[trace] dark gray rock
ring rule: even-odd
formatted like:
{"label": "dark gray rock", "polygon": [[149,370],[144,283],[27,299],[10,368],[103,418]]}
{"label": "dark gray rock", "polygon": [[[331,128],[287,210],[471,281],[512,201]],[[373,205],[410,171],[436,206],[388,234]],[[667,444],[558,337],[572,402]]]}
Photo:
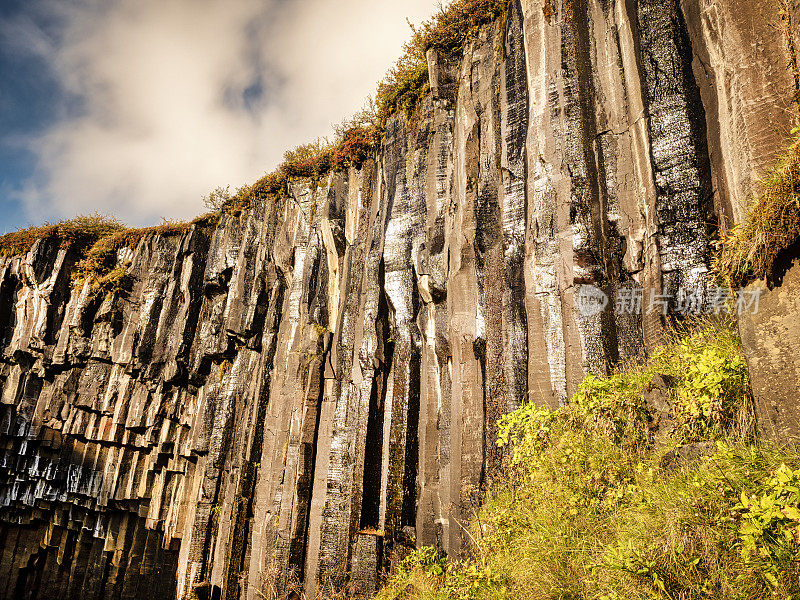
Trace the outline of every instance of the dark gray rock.
{"label": "dark gray rock", "polygon": [[659,463],[659,468],[665,471],[675,471],[689,466],[702,457],[712,455],[716,448],[715,442],[699,442],[680,446],[666,453],[661,459]]}
{"label": "dark gray rock", "polygon": [[674,425],[672,418],[672,396],[670,391],[674,386],[675,382],[671,376],[660,374],[656,374],[648,384],[642,393],[644,404],[648,409],[652,418],[650,425],[650,429],[655,432],[656,436],[662,436],[670,432]]}

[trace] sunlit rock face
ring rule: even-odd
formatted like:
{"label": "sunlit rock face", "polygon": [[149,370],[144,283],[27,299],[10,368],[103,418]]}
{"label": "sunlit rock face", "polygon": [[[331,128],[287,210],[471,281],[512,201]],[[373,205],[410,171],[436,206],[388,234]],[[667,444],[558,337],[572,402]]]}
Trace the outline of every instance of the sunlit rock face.
{"label": "sunlit rock face", "polygon": [[[69,281],[75,257],[45,241],[23,256],[0,259],[0,330],[2,394],[0,409],[0,598],[44,599],[263,598],[301,584],[308,592],[335,587],[362,598],[374,591],[378,575],[412,546],[431,544],[456,555],[466,539],[462,525],[481,485],[503,459],[494,442],[497,418],[527,399],[552,407],[566,400],[587,372],[602,373],[621,359],[639,356],[658,340],[663,315],[648,312],[649,292],[668,295],[705,287],[716,223],[741,218],[741,203],[789,132],[795,91],[785,33],[778,25],[778,0],[546,0],[513,1],[505,21],[481,29],[457,62],[430,52],[431,91],[415,119],[393,118],[378,159],[320,182],[294,183],[287,198],[266,199],[212,227],[199,224],[180,237],[146,236],[129,257],[131,279],[123,293],[103,299]],[[644,310],[614,314],[618,289],[645,288]],[[606,311],[588,315],[575,300],[592,285],[613,299]]]}

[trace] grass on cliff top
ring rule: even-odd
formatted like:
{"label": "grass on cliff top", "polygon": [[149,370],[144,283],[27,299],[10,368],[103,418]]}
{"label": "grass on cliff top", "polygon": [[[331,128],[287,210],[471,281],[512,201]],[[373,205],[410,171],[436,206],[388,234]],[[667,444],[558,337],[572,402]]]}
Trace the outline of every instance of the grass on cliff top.
{"label": "grass on cliff top", "polygon": [[721,237],[714,269],[721,275],[728,278],[735,284],[744,284],[754,279],[764,279],[769,277],[776,261],[782,252],[800,240],[800,137],[789,148],[762,182],[762,193],[750,205],[746,219]]}
{"label": "grass on cliff top", "polygon": [[402,111],[411,116],[428,91],[428,69],[426,53],[431,48],[449,56],[458,55],[463,51],[466,40],[475,35],[482,26],[504,17],[508,4],[507,0],[456,0],[445,7],[440,6],[437,14],[417,27],[412,27],[412,38],[404,45],[402,55],[378,86],[376,97],[378,127],[382,129],[393,114]]}
{"label": "grass on cliff top", "polygon": [[105,236],[117,233],[124,230],[124,226],[116,219],[97,214],[85,216],[80,216],[53,224],[48,223],[38,226],[23,228],[0,236],[0,253],[6,256],[10,256],[27,253],[38,240],[56,240],[61,248],[80,251],[90,246],[97,240]]}
{"label": "grass on cliff top", "polygon": [[0,236],[0,254],[7,256],[21,255],[30,251],[36,242],[43,240],[52,240],[58,244],[60,248],[70,250],[78,260],[71,274],[74,281],[81,282],[87,279],[92,280],[94,292],[109,291],[118,287],[123,280],[127,270],[124,266],[117,264],[118,251],[126,247],[133,249],[146,234],[157,234],[165,236],[179,235],[188,230],[191,223],[167,221],[157,226],[141,228],[127,228],[116,219],[98,214],[94,214],[61,221],[57,223],[25,228]]}
{"label": "grass on cliff top", "polygon": [[119,265],[117,259],[119,251],[125,248],[135,249],[141,239],[147,235],[154,234],[165,236],[181,235],[188,230],[191,224],[187,222],[166,221],[160,225],[142,228],[125,228],[108,234],[100,238],[82,254],[72,273],[72,279],[78,283],[88,280],[92,282],[93,291],[107,293],[119,288],[126,279],[127,275],[127,269],[125,265]]}
{"label": "grass on cliff top", "polygon": [[[630,365],[608,378],[587,377],[570,403],[552,412],[528,404],[500,421],[500,439],[511,448],[507,469],[488,486],[483,503],[465,529],[465,538],[472,541],[468,559],[448,560],[429,547],[408,555],[377,596],[380,600],[547,599],[643,600],[648,599],[800,599],[800,455],[796,448],[781,448],[753,438],[746,367],[733,329],[719,325],[702,325],[678,335],[644,365]],[[656,372],[669,376],[671,434],[651,431],[658,412],[642,399]],[[692,441],[698,456],[677,461],[675,449]]]}

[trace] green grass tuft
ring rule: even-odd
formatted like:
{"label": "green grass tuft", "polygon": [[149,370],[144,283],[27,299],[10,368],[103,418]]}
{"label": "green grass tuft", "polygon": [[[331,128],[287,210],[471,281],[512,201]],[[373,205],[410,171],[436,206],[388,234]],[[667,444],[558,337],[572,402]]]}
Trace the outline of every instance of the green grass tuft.
{"label": "green grass tuft", "polygon": [[715,271],[724,279],[728,279],[734,284],[745,284],[754,279],[767,279],[771,274],[776,260],[783,251],[800,241],[800,138],[790,146],[762,183],[762,193],[750,206],[746,219],[723,235],[718,245],[718,253],[715,263]]}

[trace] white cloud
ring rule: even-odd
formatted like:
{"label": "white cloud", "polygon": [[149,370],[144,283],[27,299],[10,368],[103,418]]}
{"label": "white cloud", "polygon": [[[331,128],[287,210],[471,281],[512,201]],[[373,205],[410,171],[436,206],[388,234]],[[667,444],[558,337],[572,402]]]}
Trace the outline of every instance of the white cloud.
{"label": "white cloud", "polygon": [[402,3],[384,0],[126,0],[48,0],[37,9],[59,15],[64,26],[53,45],[38,41],[32,50],[41,53],[52,66],[63,88],[77,99],[78,114],[63,119],[29,142],[38,159],[38,170],[22,194],[31,212],[42,217],[57,217],[100,210],[135,224],[154,223],[161,217],[186,218],[203,211],[201,197],[219,184],[235,186],[254,180],[277,165],[285,149],[329,133],[331,125],[356,111],[397,56],[409,34],[406,17],[417,23],[435,11],[434,0],[413,0]]}

